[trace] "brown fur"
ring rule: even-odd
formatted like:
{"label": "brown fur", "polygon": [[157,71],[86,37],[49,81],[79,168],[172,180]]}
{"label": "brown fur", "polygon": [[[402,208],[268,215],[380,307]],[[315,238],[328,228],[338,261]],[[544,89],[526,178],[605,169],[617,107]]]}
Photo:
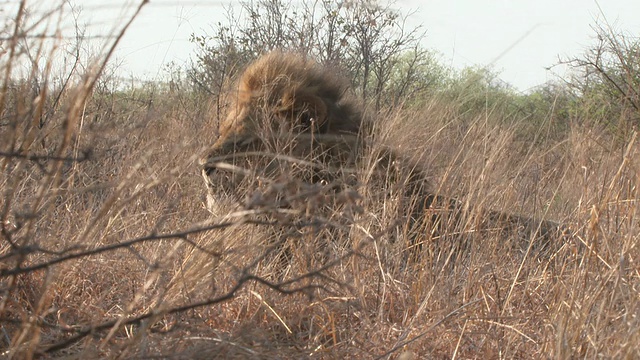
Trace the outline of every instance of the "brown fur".
{"label": "brown fur", "polygon": [[320,133],[347,134],[356,135],[360,127],[360,116],[350,102],[344,100],[347,86],[335,73],[313,61],[294,54],[275,51],[262,57],[250,65],[241,76],[237,86],[233,90],[231,108],[227,117],[220,125],[220,137],[213,147],[214,152],[249,140],[259,134],[260,127],[267,120],[273,131],[294,131]]}

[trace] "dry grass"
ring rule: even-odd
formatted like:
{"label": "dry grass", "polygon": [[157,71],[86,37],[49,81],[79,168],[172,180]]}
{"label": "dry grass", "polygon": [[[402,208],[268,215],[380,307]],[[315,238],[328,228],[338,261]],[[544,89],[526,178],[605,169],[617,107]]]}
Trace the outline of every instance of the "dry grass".
{"label": "dry grass", "polygon": [[[269,187],[250,188],[252,213],[248,215],[231,202],[221,205],[218,217],[205,211],[205,191],[196,161],[214,139],[216,119],[208,119],[206,104],[194,94],[157,89],[140,93],[122,91],[117,98],[94,90],[92,83],[98,72],[78,75],[76,85],[63,90],[63,101],[55,108],[50,100],[58,93],[46,86],[35,92],[26,85],[52,77],[39,73],[18,82],[14,76],[4,77],[1,102],[0,179],[0,316],[2,357],[27,358],[38,356],[81,358],[129,357],[208,358],[411,358],[514,358],[640,358],[638,212],[638,141],[616,144],[600,129],[574,125],[566,137],[547,137],[541,128],[538,143],[522,142],[516,134],[524,124],[503,125],[489,109],[482,115],[461,114],[456,104],[435,98],[419,109],[390,109],[375,115],[372,148],[356,169],[361,199],[356,204],[293,178],[280,178],[270,185],[290,191],[291,211],[274,216],[269,200]],[[370,170],[383,143],[422,162],[433,188],[464,200],[471,218],[490,208],[541,218],[550,218],[568,225],[573,241],[543,256],[535,256],[494,233],[471,233],[472,223],[456,223],[447,233],[468,233],[463,244],[425,236],[426,243],[414,262],[407,262],[397,208],[401,198],[386,179],[395,178],[396,173],[370,178]],[[299,192],[314,190],[317,212],[309,213]],[[12,76],[10,65],[23,56],[17,52],[1,59],[1,72]],[[273,252],[290,249],[284,260]],[[278,246],[278,239],[285,239],[289,246]]]}

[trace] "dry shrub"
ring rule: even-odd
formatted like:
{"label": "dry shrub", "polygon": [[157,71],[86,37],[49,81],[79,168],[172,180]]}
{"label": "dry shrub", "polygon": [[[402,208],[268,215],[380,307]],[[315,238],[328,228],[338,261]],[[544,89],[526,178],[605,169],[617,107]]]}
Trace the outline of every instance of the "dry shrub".
{"label": "dry shrub", "polygon": [[[634,138],[620,151],[600,129],[574,125],[568,137],[545,142],[545,147],[519,141],[517,123],[509,126],[477,116],[467,120],[456,103],[434,97],[417,109],[390,109],[373,115],[359,139],[362,144],[349,166],[338,156],[341,173],[318,152],[297,153],[291,142],[303,140],[287,130],[265,152],[263,142],[253,158],[235,157],[237,167],[272,164],[276,178],[241,177],[238,190],[249,195],[241,201],[220,202],[216,217],[207,212],[196,160],[213,139],[215,119],[206,121],[206,105],[190,95],[157,91],[142,105],[132,94],[106,98],[90,87],[91,71],[65,92],[63,102],[40,128],[40,106],[49,95],[32,93],[31,86],[14,86],[4,79],[0,144],[1,158],[0,311],[3,357],[32,358],[39,353],[80,358],[131,357],[208,358],[383,358],[412,353],[417,358],[639,357],[640,327],[634,316],[638,311],[638,145]],[[419,166],[432,191],[461,198],[465,216],[433,232],[411,263],[405,255],[412,235],[403,220],[410,168],[379,165],[390,151]],[[580,247],[563,245],[541,257],[528,254],[500,231],[474,231],[491,208],[532,218],[551,217],[567,224]],[[338,150],[345,146],[350,159],[354,143],[329,137]],[[287,248],[286,260],[269,254]]]}

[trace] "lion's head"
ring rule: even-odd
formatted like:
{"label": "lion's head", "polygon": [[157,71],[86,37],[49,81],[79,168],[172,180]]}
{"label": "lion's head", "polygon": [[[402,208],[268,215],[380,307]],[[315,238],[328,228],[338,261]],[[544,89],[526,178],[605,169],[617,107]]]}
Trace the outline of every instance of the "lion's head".
{"label": "lion's head", "polygon": [[219,137],[212,146],[204,162],[203,171],[210,193],[226,190],[232,194],[244,179],[251,178],[272,178],[286,173],[309,182],[331,179],[336,169],[353,160],[361,123],[361,116],[346,94],[349,85],[333,69],[322,66],[314,61],[297,54],[275,51],[263,56],[248,66],[228,95],[231,99],[228,114],[220,124]]}

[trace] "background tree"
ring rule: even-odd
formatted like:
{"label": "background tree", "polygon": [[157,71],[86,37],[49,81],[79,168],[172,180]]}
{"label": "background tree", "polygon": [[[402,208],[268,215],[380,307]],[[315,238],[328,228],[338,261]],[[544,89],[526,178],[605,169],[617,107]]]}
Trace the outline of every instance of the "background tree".
{"label": "background tree", "polygon": [[326,0],[298,3],[280,0],[241,1],[239,8],[227,7],[227,21],[213,27],[213,35],[193,35],[192,40],[198,47],[196,58],[189,71],[190,76],[198,87],[214,95],[221,111],[224,102],[219,96],[232,77],[249,62],[261,54],[275,49],[293,51],[311,56],[350,77],[355,90],[364,101],[371,101],[377,109],[395,103],[404,96],[424,90],[440,82],[445,70],[437,64],[434,54],[420,46],[425,35],[421,28],[406,29],[406,20],[409,15],[402,15],[389,4],[383,5],[377,0],[354,2],[338,2]]}
{"label": "background tree", "polygon": [[620,32],[607,23],[596,23],[593,27],[595,34],[595,44],[588,48],[582,56],[560,62],[569,65],[573,68],[573,74],[566,84],[580,101],[575,108],[576,117],[582,120],[586,119],[603,123],[625,138],[640,124],[640,38],[631,34]]}

